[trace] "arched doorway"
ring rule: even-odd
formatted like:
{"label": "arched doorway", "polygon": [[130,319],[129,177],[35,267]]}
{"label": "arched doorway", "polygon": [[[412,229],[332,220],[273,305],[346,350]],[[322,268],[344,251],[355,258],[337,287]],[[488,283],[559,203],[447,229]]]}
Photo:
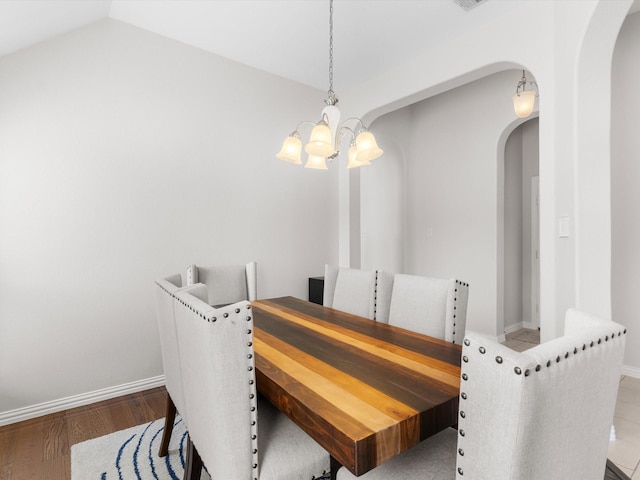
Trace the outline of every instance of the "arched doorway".
{"label": "arched doorway", "polygon": [[539,157],[539,119],[535,117],[517,126],[506,139],[504,158],[504,291],[503,299],[504,309],[504,333],[508,334],[521,328],[539,329],[539,216],[538,209]]}

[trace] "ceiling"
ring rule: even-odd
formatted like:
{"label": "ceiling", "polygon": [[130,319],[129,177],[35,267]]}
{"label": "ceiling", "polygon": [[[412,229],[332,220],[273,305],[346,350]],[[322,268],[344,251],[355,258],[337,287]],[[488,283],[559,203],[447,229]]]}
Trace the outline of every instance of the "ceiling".
{"label": "ceiling", "polygon": [[[328,90],[329,0],[1,0],[0,5],[0,56],[7,55],[34,44],[109,17],[284,77],[324,90]],[[466,12],[452,0],[334,0],[334,89],[337,93],[372,77],[448,40],[459,36],[504,14],[514,12],[533,0],[489,0]],[[636,0],[633,11],[638,11],[640,0]]]}

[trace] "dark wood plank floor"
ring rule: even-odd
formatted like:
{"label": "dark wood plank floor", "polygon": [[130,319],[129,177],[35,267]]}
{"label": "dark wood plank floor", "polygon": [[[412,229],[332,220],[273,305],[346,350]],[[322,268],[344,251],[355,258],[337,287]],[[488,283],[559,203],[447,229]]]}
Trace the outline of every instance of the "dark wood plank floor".
{"label": "dark wood plank floor", "polygon": [[[71,480],[70,471],[70,447],[74,444],[164,417],[166,392],[165,387],[161,387],[77,408],[68,410],[22,422],[0,427],[0,480]],[[609,462],[604,480],[629,479],[613,463]]]}
{"label": "dark wood plank floor", "polygon": [[0,480],[70,480],[70,445],[164,417],[166,390],[161,387],[85,406],[76,408],[5,426],[0,428]]}

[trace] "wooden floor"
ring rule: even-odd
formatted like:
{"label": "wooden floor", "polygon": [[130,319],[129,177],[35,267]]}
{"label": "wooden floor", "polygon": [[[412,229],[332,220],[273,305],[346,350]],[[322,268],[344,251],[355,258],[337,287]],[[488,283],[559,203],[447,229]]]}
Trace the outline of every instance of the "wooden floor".
{"label": "wooden floor", "polygon": [[0,427],[0,480],[70,480],[70,449],[71,445],[160,418],[165,415],[165,400],[166,390],[162,387],[93,404],[88,406],[80,407],[22,422]]}

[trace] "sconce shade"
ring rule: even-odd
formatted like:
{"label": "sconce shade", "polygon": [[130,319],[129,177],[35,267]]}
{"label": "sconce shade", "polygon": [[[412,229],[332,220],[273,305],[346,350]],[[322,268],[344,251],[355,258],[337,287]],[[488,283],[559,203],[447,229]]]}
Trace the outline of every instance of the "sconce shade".
{"label": "sconce shade", "polygon": [[374,136],[370,131],[363,131],[357,135],[356,139],[357,153],[356,157],[358,162],[362,165],[367,164],[372,160],[382,155],[383,151],[378,146]]}
{"label": "sconce shade", "polygon": [[321,157],[330,157],[334,152],[334,148],[332,142],[332,135],[329,127],[325,122],[321,122],[314,127],[311,133],[310,140],[305,147],[305,151],[310,155]]}
{"label": "sconce shade", "polygon": [[515,114],[520,118],[525,118],[529,116],[533,112],[535,101],[536,96],[536,92],[532,90],[524,91],[514,94],[512,98],[513,100]]}
{"label": "sconce shade", "polygon": [[280,159],[284,161],[296,164],[301,164],[301,152],[302,146],[300,138],[292,135],[286,138],[280,151],[276,156]]}
{"label": "sconce shade", "polygon": [[305,163],[305,168],[327,170],[328,168],[326,164],[326,159],[327,158],[313,155],[310,154],[308,158],[306,165]]}

